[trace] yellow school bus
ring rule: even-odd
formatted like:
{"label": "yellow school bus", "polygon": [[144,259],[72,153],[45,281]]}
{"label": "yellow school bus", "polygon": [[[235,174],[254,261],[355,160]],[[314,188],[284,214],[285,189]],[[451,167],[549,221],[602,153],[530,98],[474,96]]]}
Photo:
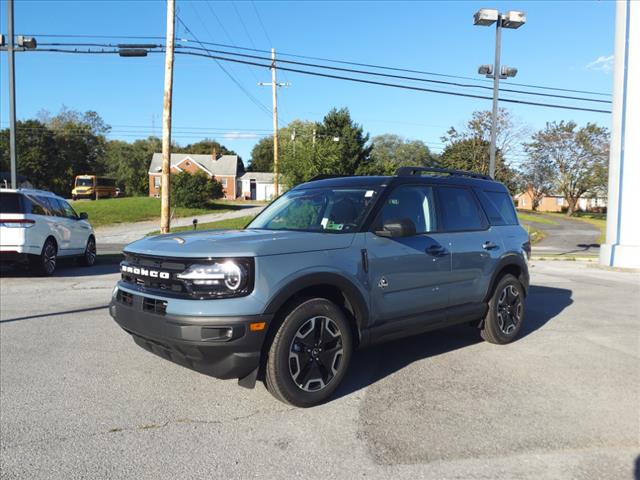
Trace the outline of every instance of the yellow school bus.
{"label": "yellow school bus", "polygon": [[117,190],[115,180],[109,178],[92,175],[79,175],[75,177],[74,186],[71,193],[73,201],[79,198],[89,198],[94,199],[115,197]]}

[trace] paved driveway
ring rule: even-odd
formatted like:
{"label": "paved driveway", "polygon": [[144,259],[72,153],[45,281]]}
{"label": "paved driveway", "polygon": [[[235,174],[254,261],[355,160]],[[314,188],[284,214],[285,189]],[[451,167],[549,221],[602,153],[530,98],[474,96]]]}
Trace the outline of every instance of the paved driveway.
{"label": "paved driveway", "polygon": [[599,247],[598,241],[600,232],[598,228],[588,223],[578,220],[565,218],[559,215],[542,215],[541,216],[550,220],[556,223],[555,225],[535,222],[526,222],[539,229],[545,233],[546,237],[534,246],[534,253],[545,254],[592,256],[599,256]]}
{"label": "paved driveway", "polygon": [[94,269],[64,268],[52,279],[5,275],[0,281],[0,470],[2,479],[134,478],[139,479],[210,478],[317,478],[596,479],[631,479],[638,468],[640,390],[638,342],[640,275],[597,270],[579,262],[539,262],[532,267],[533,286],[527,304],[527,326],[524,336],[509,347],[481,343],[474,328],[459,327],[392,343],[357,353],[344,386],[330,403],[311,409],[295,409],[274,401],[261,384],[254,390],[241,389],[235,382],[211,379],[168,362],[139,348],[110,318],[105,307],[117,276],[117,265],[101,265]]}

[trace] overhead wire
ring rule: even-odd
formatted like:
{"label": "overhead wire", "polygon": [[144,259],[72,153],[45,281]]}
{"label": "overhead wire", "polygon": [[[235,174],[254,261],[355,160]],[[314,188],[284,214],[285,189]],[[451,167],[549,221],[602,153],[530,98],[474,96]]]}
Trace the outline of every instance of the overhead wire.
{"label": "overhead wire", "polygon": [[[475,94],[434,89],[372,80],[331,74],[281,66],[279,69],[291,72],[307,75],[347,81],[395,88],[408,90],[442,94],[445,95],[479,99],[486,100],[492,100],[492,97]],[[525,100],[506,98],[500,98],[500,102],[534,106],[600,113],[611,113],[611,110],[607,110],[576,106],[536,102]],[[219,61],[225,61],[256,66],[264,68],[271,68],[270,64],[264,64],[245,60],[189,51],[184,51],[179,49],[174,53],[178,54],[201,57],[211,59],[219,63]],[[120,53],[116,50],[110,51],[85,51],[57,49],[37,49],[30,52],[45,51],[67,53],[110,53],[115,54]],[[150,51],[158,54],[162,50]]]}
{"label": "overhead wire", "polygon": [[[397,67],[368,63],[349,61],[315,56],[305,55],[283,52],[278,52],[279,56],[298,58],[372,68],[433,76],[486,82],[491,80],[481,79],[467,76],[447,74],[439,72],[421,70]],[[66,35],[64,34],[23,34],[25,35],[41,37],[62,38],[107,38],[140,39],[163,39],[166,37],[158,36],[105,35],[73,34]],[[573,89],[509,81],[509,85],[548,90],[561,91],[567,92],[601,96],[611,96],[611,93],[577,89]],[[245,47],[214,42],[208,42],[204,41],[199,43],[220,47],[231,48],[239,50],[259,52],[262,53],[270,53],[270,50]],[[189,38],[182,38],[178,41],[189,42],[197,41]]]}

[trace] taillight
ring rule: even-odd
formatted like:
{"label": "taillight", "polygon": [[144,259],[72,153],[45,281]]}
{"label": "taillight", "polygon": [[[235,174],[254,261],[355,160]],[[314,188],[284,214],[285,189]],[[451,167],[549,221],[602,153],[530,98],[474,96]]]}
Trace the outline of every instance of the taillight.
{"label": "taillight", "polygon": [[29,219],[0,219],[0,226],[4,227],[13,228],[29,228],[35,225],[35,220]]}

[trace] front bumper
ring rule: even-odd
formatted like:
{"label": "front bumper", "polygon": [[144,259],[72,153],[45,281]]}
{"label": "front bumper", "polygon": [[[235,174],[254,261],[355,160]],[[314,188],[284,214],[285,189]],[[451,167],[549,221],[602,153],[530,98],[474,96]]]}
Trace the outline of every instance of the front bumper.
{"label": "front bumper", "polygon": [[85,191],[81,192],[72,192],[72,197],[79,198],[93,198],[95,195],[96,194],[92,191],[86,192],[88,191]]}
{"label": "front bumper", "polygon": [[220,379],[241,378],[246,377],[259,367],[262,349],[266,334],[267,328],[257,331],[250,331],[249,324],[259,322],[270,323],[272,315],[240,316],[236,317],[194,316],[182,316],[156,312],[162,310],[162,301],[136,294],[125,292],[130,303],[125,303],[119,294],[112,299],[109,309],[111,316],[126,332],[130,334],[138,345],[155,354],[180,365]]}

